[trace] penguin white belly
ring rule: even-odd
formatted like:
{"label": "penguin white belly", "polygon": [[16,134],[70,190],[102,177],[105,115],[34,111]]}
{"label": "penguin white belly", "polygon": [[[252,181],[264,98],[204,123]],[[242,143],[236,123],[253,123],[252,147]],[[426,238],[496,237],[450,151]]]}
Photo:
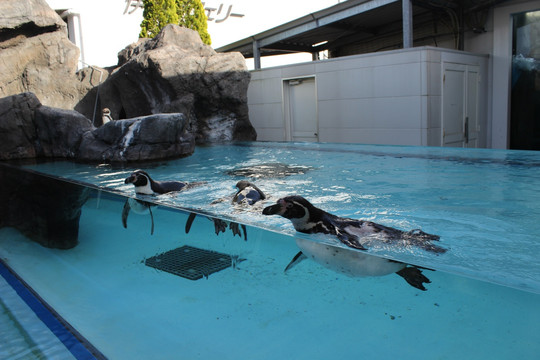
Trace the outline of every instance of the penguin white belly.
{"label": "penguin white belly", "polygon": [[149,212],[149,208],[150,204],[142,201],[139,201],[133,198],[128,198],[128,201],[131,209],[134,213],[139,214],[146,214]]}
{"label": "penguin white belly", "polygon": [[135,186],[135,193],[138,194],[153,195],[154,193],[154,192],[151,187],[150,183],[145,184],[147,185],[141,186]]}
{"label": "penguin white belly", "polygon": [[398,262],[394,262],[358,251],[346,249],[299,238],[297,238],[296,243],[304,255],[325,267],[334,271],[353,277],[376,276],[381,276],[391,274],[403,269],[406,265]]}

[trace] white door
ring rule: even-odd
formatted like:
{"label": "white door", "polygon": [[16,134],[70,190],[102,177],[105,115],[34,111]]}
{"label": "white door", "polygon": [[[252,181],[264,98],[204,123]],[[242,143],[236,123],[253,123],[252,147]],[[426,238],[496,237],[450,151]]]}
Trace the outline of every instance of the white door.
{"label": "white door", "polygon": [[285,93],[288,98],[286,102],[288,119],[289,130],[287,136],[288,140],[297,141],[303,141],[318,142],[318,129],[317,106],[316,95],[315,78],[302,78],[300,79],[294,79],[285,81]]}
{"label": "white door", "polygon": [[478,99],[479,67],[470,65],[461,64],[445,63],[444,66],[442,104],[442,146],[465,147],[477,147],[478,143],[479,124],[478,119]]}

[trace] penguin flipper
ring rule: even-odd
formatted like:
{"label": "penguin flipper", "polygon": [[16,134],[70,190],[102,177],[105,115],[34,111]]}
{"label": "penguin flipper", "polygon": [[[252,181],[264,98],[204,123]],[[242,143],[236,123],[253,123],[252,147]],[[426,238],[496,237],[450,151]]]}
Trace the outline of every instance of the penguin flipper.
{"label": "penguin flipper", "polygon": [[408,266],[395,273],[402,277],[412,286],[420,290],[424,291],[428,290],[423,286],[423,283],[432,283],[427,277],[422,274],[421,270],[412,266]]}
{"label": "penguin flipper", "polygon": [[195,213],[190,213],[187,222],[186,220],[185,230],[186,234],[189,233],[190,229],[195,218],[197,214]]}
{"label": "penguin flipper", "polygon": [[299,251],[294,257],[286,267],[284,270],[284,272],[286,272],[290,269],[295,266],[303,260],[308,258],[307,257],[302,251]]}
{"label": "penguin flipper", "polygon": [[154,231],[154,220],[152,211],[150,205],[148,208],[151,218],[151,235],[153,235]]}
{"label": "penguin flipper", "polygon": [[337,232],[337,236],[340,241],[347,246],[353,248],[360,250],[367,250],[359,241],[357,236],[349,233],[348,232],[336,231]]}
{"label": "penguin flipper", "polygon": [[129,203],[129,199],[126,199],[126,201],[123,207],[122,216],[122,221],[123,227],[127,229],[127,220],[131,207]]}

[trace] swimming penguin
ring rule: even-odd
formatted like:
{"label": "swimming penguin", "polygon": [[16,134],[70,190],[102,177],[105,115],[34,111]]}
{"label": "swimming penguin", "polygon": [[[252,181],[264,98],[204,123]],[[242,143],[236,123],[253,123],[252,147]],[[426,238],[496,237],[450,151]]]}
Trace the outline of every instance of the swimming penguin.
{"label": "swimming penguin", "polygon": [[125,185],[130,183],[134,185],[136,194],[143,194],[147,195],[162,194],[170,192],[183,190],[188,184],[184,182],[178,181],[156,181],[151,178],[148,173],[142,170],[135,170],[129,177],[125,179]]}
{"label": "swimming penguin", "polygon": [[235,204],[241,204],[245,203],[248,205],[253,205],[258,201],[266,199],[265,195],[258,187],[251,183],[245,180],[241,180],[235,185],[238,189],[237,193],[233,196],[232,203]]}
{"label": "swimming penguin", "polygon": [[[258,201],[266,199],[266,195],[255,185],[245,180],[242,180],[236,183],[238,190],[231,200],[232,204],[241,205],[253,205]],[[227,226],[227,222],[214,218],[208,218],[214,222],[215,232],[217,236],[221,232],[225,232]],[[239,228],[239,224],[231,221],[228,225],[234,235],[238,235],[241,236],[241,232]],[[196,213],[191,213],[188,218],[185,229],[186,233],[188,233],[196,216]],[[244,240],[247,240],[247,230],[245,225],[241,224],[240,225],[244,233]],[[221,199],[215,202],[221,202]]]}
{"label": "swimming penguin", "polygon": [[[372,241],[398,244],[402,246],[413,245],[434,253],[443,253],[447,250],[430,242],[439,240],[439,236],[428,234],[420,230],[414,230],[406,232],[372,222],[339,217],[317,208],[301,196],[289,196],[278,200],[276,204],[263,209],[263,215],[279,215],[290,220],[297,231],[304,233],[319,233],[335,235],[341,243],[358,250],[366,250],[365,245]],[[425,291],[424,283],[430,283],[429,279],[423,275],[419,267],[396,261],[377,257],[363,253],[306,240],[298,239],[297,244],[301,250],[286,267],[285,272],[307,257],[311,258],[322,265],[339,272],[352,276],[380,276],[395,273],[401,276],[412,286],[421,290]]]}
{"label": "swimming penguin", "polygon": [[[142,170],[136,170],[123,182],[126,184],[134,184],[136,195],[158,195],[176,191],[181,191],[203,183],[187,183],[179,181],[156,181],[151,178],[148,173]],[[131,209],[138,214],[143,214],[148,211],[150,214],[152,222],[151,234],[153,234],[154,228],[153,214],[151,208],[157,206],[148,202],[132,198],[128,198],[125,203],[122,213],[122,222],[125,228],[127,228],[127,218]]]}

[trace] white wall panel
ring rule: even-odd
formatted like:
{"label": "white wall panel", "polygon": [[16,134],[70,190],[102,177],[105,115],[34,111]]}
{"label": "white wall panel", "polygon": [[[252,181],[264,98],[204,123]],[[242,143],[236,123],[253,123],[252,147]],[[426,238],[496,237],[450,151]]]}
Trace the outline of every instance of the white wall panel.
{"label": "white wall panel", "polygon": [[[284,109],[284,83],[289,79],[315,76],[319,132],[319,140],[326,142],[352,142],[376,144],[415,145],[441,146],[442,63],[450,60],[458,62],[462,61],[478,63],[481,67],[480,76],[486,74],[488,62],[487,57],[445,49],[424,47],[345,57],[262,70],[252,71],[252,82],[248,91],[248,102],[250,109],[250,118],[258,133],[259,140],[286,141]],[[480,103],[484,120],[486,115],[486,101],[483,97]],[[485,81],[483,91],[488,93]]]}

